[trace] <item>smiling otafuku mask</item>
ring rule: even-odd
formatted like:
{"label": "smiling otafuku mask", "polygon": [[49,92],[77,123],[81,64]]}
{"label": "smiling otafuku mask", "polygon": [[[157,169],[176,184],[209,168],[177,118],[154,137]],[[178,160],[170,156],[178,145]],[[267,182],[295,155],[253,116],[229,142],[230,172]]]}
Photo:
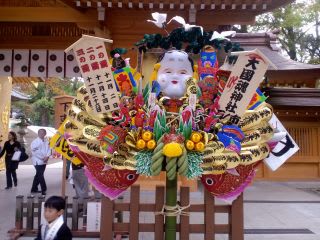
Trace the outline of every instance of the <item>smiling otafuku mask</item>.
{"label": "smiling otafuku mask", "polygon": [[183,97],[186,91],[186,80],[193,76],[192,64],[188,58],[187,53],[180,51],[174,50],[168,52],[164,54],[164,56],[159,63],[160,63],[160,67],[158,71],[157,80],[160,86],[161,91],[163,95],[171,98],[179,98]]}

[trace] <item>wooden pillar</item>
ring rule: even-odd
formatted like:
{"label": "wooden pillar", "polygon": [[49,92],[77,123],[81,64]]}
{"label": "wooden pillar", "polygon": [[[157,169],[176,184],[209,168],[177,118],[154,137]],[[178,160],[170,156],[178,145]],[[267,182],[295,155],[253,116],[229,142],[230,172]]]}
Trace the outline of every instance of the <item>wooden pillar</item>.
{"label": "wooden pillar", "polygon": [[243,201],[243,192],[237,199],[233,201],[231,208],[231,238],[229,239],[236,240],[244,240],[244,220]]}
{"label": "wooden pillar", "polygon": [[66,187],[66,166],[67,166],[66,162],[67,160],[63,157],[62,156],[63,165],[62,172],[61,187],[61,196],[64,197],[65,197]]}
{"label": "wooden pillar", "polygon": [[113,231],[114,211],[114,205],[113,201],[110,200],[104,196],[102,196],[101,203],[101,214],[100,233],[100,239],[103,240],[113,240]]}
{"label": "wooden pillar", "polygon": [[[189,228],[190,220],[188,215],[181,215],[180,218],[180,240],[189,240],[189,233],[190,229]],[[181,187],[180,190],[180,201],[181,207],[184,207],[189,205],[190,203],[190,188],[188,187]],[[189,212],[189,209],[185,209],[184,212]]]}
{"label": "wooden pillar", "polygon": [[[2,148],[4,143],[7,139],[7,138],[9,130],[9,123],[11,104],[11,100],[12,82],[12,78],[10,77],[0,77],[0,145]],[[4,156],[0,161],[0,170],[4,169]]]}
{"label": "wooden pillar", "polygon": [[215,198],[211,195],[209,191],[205,189],[204,194],[204,199],[205,211],[204,218],[205,226],[205,240],[214,240],[215,238]]}
{"label": "wooden pillar", "polygon": [[24,197],[21,195],[20,195],[16,197],[16,209],[15,224],[15,228],[19,230],[23,228],[23,203]]}

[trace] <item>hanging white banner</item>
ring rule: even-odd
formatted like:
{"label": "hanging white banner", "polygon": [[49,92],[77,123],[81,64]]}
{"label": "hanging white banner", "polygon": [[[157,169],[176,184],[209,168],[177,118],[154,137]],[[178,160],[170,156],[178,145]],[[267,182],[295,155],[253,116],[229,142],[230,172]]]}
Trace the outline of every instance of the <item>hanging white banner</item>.
{"label": "hanging white banner", "polygon": [[259,50],[256,49],[252,51],[238,52],[232,55],[238,55],[238,58],[232,69],[232,71],[229,77],[221,96],[219,100],[219,110],[225,114],[223,115],[230,115],[234,123],[237,123],[245,112],[249,103],[257,88],[262,81],[265,73],[271,63]]}
{"label": "hanging white banner", "polygon": [[119,109],[119,98],[115,83],[113,77],[110,63],[109,62],[104,42],[112,43],[112,40],[83,35],[81,39],[80,39],[64,51],[68,52],[73,49],[76,59],[80,68],[80,70],[84,79],[86,88],[88,92],[90,101],[93,109],[96,113],[104,113],[113,111]]}
{"label": "hanging white banner", "polygon": [[269,155],[264,161],[264,162],[270,169],[274,171],[276,170],[283,164],[294,154],[299,150],[299,147],[276,116],[273,113],[273,115],[269,122],[272,126],[274,129],[274,136],[269,143],[270,144],[276,144],[274,148],[272,150]]}

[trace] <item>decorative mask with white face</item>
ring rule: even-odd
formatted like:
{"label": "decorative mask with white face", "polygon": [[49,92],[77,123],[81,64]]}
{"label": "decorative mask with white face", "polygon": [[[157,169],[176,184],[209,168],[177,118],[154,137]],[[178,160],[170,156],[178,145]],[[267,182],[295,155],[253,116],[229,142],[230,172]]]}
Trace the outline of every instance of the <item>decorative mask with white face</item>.
{"label": "decorative mask with white face", "polygon": [[158,71],[157,80],[160,86],[161,91],[163,95],[168,97],[177,99],[183,97],[186,91],[186,80],[193,76],[193,71],[191,63],[188,58],[187,53],[180,51],[174,50],[172,51],[166,52],[163,58],[160,62],[161,65]]}

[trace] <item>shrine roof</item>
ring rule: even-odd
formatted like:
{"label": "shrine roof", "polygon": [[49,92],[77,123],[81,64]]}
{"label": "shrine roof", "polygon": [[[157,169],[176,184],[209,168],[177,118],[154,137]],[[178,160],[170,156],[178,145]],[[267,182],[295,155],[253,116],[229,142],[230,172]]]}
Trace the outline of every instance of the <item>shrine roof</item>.
{"label": "shrine roof", "polygon": [[266,93],[269,97],[267,101],[269,103],[273,105],[274,106],[281,106],[302,107],[306,106],[311,107],[320,107],[320,89],[310,88],[272,88],[268,90],[266,90]]}
{"label": "shrine roof", "polygon": [[256,15],[273,10],[289,3],[293,2],[293,0],[270,0],[266,1],[258,0],[254,0],[250,1],[246,0],[230,0],[226,1],[216,0],[205,1],[201,0],[185,1],[176,0],[166,1],[159,0],[139,1],[124,0],[120,1],[100,0],[101,1],[93,0],[76,0],[78,1],[70,0],[30,0],[22,1],[0,0],[0,6],[7,7],[67,7],[67,6],[80,9],[93,8],[99,8],[103,7],[107,8],[138,9],[163,10],[183,10],[187,9],[206,10],[220,10],[224,11],[231,10],[237,11],[241,10],[246,12],[251,11]]}
{"label": "shrine roof", "polygon": [[[277,38],[276,34],[270,33],[237,33],[235,37],[231,39],[234,42],[238,42],[244,50],[252,50],[256,48],[260,50],[277,68],[277,70],[315,70],[320,72],[320,65],[315,65],[303,63],[292,60],[288,57],[284,56],[281,52]],[[268,69],[271,70],[273,69]]]}
{"label": "shrine roof", "polygon": [[15,89],[12,89],[11,94],[12,100],[27,100],[31,99],[30,96],[27,95]]}

